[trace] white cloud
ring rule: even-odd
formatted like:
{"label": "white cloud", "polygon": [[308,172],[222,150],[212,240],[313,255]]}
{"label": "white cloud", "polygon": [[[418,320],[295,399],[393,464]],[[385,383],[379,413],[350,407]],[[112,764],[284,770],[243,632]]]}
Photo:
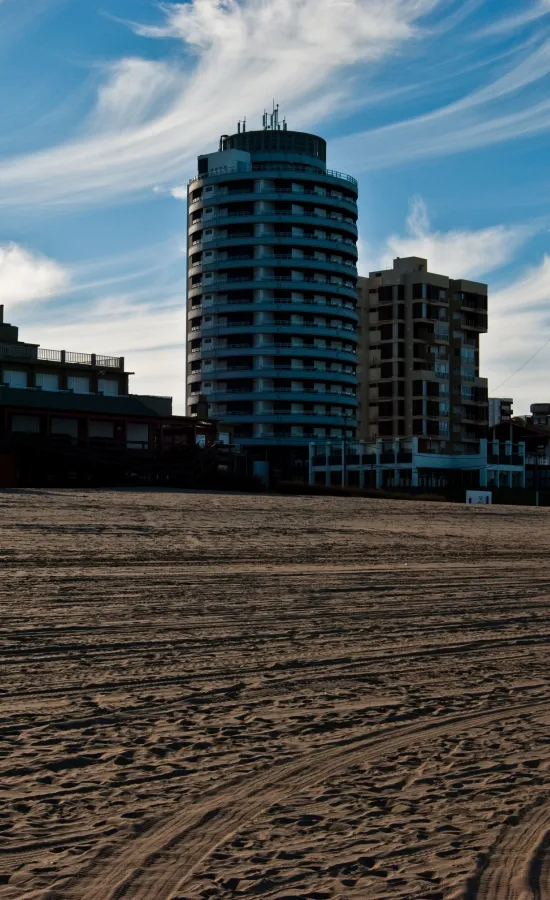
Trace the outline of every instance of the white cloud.
{"label": "white cloud", "polygon": [[[240,0],[198,0],[164,6],[165,23],[157,28],[135,27],[141,35],[176,38],[188,49],[184,76],[176,69],[126,59],[112,71],[110,81],[101,88],[98,106],[92,117],[97,131],[80,139],[35,154],[5,160],[0,170],[0,204],[17,205],[91,203],[152,188],[157,184],[188,176],[197,153],[214,145],[218,136],[246,113],[250,120],[260,116],[264,106],[275,94],[303,128],[308,124],[307,116],[330,115],[346,87],[344,72],[355,66],[376,63],[419,34],[418,25],[423,16],[440,4],[442,0]],[[137,72],[139,86],[147,80],[147,70],[155,73],[142,103],[131,79]],[[178,77],[181,81],[178,96],[165,106]],[[122,106],[121,127],[115,128],[116,115]],[[162,98],[161,112],[155,107],[155,98]],[[339,91],[333,92],[333,83],[338,75]]]}
{"label": "white cloud", "polygon": [[428,260],[430,271],[443,273],[455,278],[476,278],[487,274],[509,263],[519,248],[533,233],[533,228],[525,226],[507,226],[501,225],[470,231],[453,230],[445,232],[431,230],[427,208],[422,198],[416,197],[412,200],[410,213],[407,219],[407,234],[403,236],[394,234],[387,238],[381,261],[382,267],[391,267],[393,259],[397,257],[419,256]]}
{"label": "white cloud", "polygon": [[46,299],[67,288],[70,278],[68,270],[55,261],[30,251],[15,243],[0,244],[0,297],[2,302],[6,304],[17,304],[25,302]]}
{"label": "white cloud", "polygon": [[48,347],[125,357],[126,369],[135,373],[130,380],[131,393],[154,394],[173,397],[175,407],[179,413],[185,413],[185,373],[186,313],[180,292],[167,288],[155,291],[151,284],[141,290],[124,293],[110,293],[89,302],[64,308],[62,315],[46,308],[41,315],[22,315],[17,318],[26,339]]}
{"label": "white cloud", "polygon": [[[489,332],[482,342],[482,374],[489,377],[489,392],[497,396],[513,396],[515,414],[527,414],[531,403],[548,401],[548,369],[550,365],[550,345],[538,352],[550,337],[550,256],[545,255],[539,264],[523,272],[511,282],[490,293],[489,320]],[[526,362],[536,353],[536,357],[532,361]],[[522,366],[521,371],[514,374]]]}
{"label": "white cloud", "polygon": [[345,137],[333,143],[332,150],[338,158],[338,165],[360,171],[389,167],[417,159],[449,155],[514,139],[524,138],[550,130],[550,100],[540,98],[539,83],[550,75],[550,40],[546,40],[521,59],[518,64],[488,84],[471,92],[459,100],[423,115]]}
{"label": "white cloud", "polygon": [[187,186],[180,186],[173,188],[170,192],[173,197],[177,199],[187,201]]}
{"label": "white cloud", "polygon": [[115,131],[139,127],[153,115],[165,112],[182,87],[183,76],[178,68],[162,62],[133,58],[127,58],[107,68],[107,80],[99,89],[96,107],[88,124],[90,131]]}

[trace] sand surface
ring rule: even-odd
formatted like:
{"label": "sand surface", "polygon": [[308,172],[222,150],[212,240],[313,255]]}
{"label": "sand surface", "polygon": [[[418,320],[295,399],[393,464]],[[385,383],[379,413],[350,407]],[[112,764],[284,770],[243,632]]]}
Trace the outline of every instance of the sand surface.
{"label": "sand surface", "polygon": [[330,498],[281,498],[167,493],[27,491],[0,493],[1,638],[0,727],[4,753],[0,767],[0,898],[8,900],[177,900],[254,897],[283,900],[452,900],[546,900],[550,895],[550,511]]}

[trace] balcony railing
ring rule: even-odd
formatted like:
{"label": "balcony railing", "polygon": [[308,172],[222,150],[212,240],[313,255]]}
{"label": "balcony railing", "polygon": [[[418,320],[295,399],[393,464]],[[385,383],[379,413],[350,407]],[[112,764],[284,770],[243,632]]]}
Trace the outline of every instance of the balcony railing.
{"label": "balcony railing", "polygon": [[203,180],[215,176],[235,174],[242,174],[254,172],[301,172],[310,176],[316,177],[329,177],[338,179],[352,184],[357,188],[357,180],[351,176],[332,170],[326,169],[312,170],[311,167],[291,164],[283,165],[277,165],[268,163],[255,165],[251,164],[241,163],[240,165],[232,167],[221,167],[211,170],[207,173],[195,176],[190,179],[190,184],[199,180]]}
{"label": "balcony railing", "polygon": [[0,344],[0,357],[6,357],[17,358],[22,360],[64,363],[98,367],[119,369],[123,368],[124,358],[99,355],[78,353],[69,351],[38,348],[34,346],[11,344]]}
{"label": "balcony railing", "polygon": [[299,306],[303,305],[318,306],[325,308],[330,307],[337,309],[347,309],[356,310],[355,304],[346,301],[338,300],[332,298],[328,299],[318,300],[307,298],[298,299],[286,298],[273,298],[266,300],[256,300],[248,298],[232,298],[228,298],[209,305],[199,303],[192,305],[190,311],[195,315],[203,308],[211,312],[214,307],[223,307],[229,305],[243,305],[260,307],[273,304],[280,305],[292,305]]}
{"label": "balcony railing", "polygon": [[201,261],[190,265],[190,269],[209,266],[215,263],[222,263],[229,264],[236,261],[245,261],[249,262],[255,267],[262,267],[267,263],[272,264],[281,260],[292,261],[297,267],[304,263],[315,263],[320,266],[324,265],[335,266],[342,265],[356,269],[356,264],[348,260],[332,260],[318,259],[314,257],[297,257],[289,255],[281,255],[254,257],[241,255],[224,258],[219,258],[205,262]]}
{"label": "balcony railing", "polygon": [[249,217],[247,218],[268,219],[274,217],[316,218],[324,221],[337,222],[341,223],[343,222],[357,226],[356,220],[346,216],[329,213],[325,215],[313,210],[309,211],[297,212],[286,210],[265,210],[261,212],[237,210],[239,211],[229,211],[221,215],[207,217],[199,216],[192,218],[189,224],[190,226],[199,225],[207,226],[213,223],[223,222],[228,219]]}
{"label": "balcony railing", "polygon": [[294,190],[290,188],[275,187],[270,189],[266,188],[259,190],[237,188],[231,188],[226,191],[220,191],[212,194],[207,197],[201,196],[190,202],[189,207],[190,208],[200,203],[207,205],[225,201],[224,199],[240,195],[263,196],[261,195],[283,194],[295,197],[301,197],[305,195],[314,197],[321,201],[335,201],[338,203],[343,203],[356,208],[357,205],[355,200],[338,195],[332,192],[321,193],[315,190],[310,189]]}
{"label": "balcony railing", "polygon": [[234,241],[241,242],[251,240],[256,244],[262,243],[267,245],[274,243],[282,242],[287,243],[288,239],[292,238],[298,241],[329,242],[339,244],[350,245],[356,249],[356,242],[349,238],[326,236],[322,238],[306,235],[295,235],[291,232],[280,232],[275,234],[265,233],[260,236],[251,235],[244,235],[220,237],[214,238],[209,241],[205,241],[201,238],[192,241],[190,245],[194,247],[204,243],[211,246],[220,242],[224,243]]}
{"label": "balcony railing", "polygon": [[244,321],[220,323],[217,324],[193,326],[190,330],[191,333],[200,331],[205,332],[214,332],[228,328],[243,329],[253,328],[254,329],[262,329],[262,333],[269,334],[273,331],[281,328],[290,329],[320,329],[332,331],[346,331],[355,336],[356,330],[353,326],[344,324],[335,325],[331,324],[286,322],[282,321],[274,321],[259,323]]}

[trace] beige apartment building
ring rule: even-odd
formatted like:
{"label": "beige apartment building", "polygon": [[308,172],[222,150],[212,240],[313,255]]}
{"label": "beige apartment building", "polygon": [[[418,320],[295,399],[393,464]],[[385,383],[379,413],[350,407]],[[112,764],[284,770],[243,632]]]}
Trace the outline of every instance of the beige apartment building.
{"label": "beige apartment building", "polygon": [[486,436],[488,421],[488,399],[487,380],[479,376],[479,335],[487,332],[487,285],[466,280],[453,280],[446,276],[429,272],[427,259],[413,257],[395,260],[392,269],[370,273],[368,278],[358,278],[360,325],[358,383],[359,414],[358,438],[365,441],[419,438],[419,452],[445,453],[467,455],[479,452],[479,441]]}

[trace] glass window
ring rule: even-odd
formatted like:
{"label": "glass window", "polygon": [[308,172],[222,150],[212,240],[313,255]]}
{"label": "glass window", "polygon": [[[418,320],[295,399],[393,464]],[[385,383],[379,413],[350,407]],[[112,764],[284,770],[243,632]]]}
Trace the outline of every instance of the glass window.
{"label": "glass window", "polygon": [[71,419],[52,417],[50,426],[51,434],[66,435],[76,439],[78,436],[78,419]]}
{"label": "glass window", "polygon": [[36,385],[46,391],[59,391],[59,376],[55,373],[39,373],[36,374]]}
{"label": "glass window", "polygon": [[135,423],[128,423],[126,432],[127,446],[132,449],[148,449],[149,432],[147,424]]}
{"label": "glass window", "polygon": [[114,439],[114,423],[107,421],[95,421],[91,420],[88,425],[88,434],[89,438]]}
{"label": "glass window", "polygon": [[5,370],[4,371],[3,381],[11,387],[20,388],[27,388],[27,373],[23,371],[13,370]]}
{"label": "glass window", "polygon": [[13,415],[11,421],[11,431],[21,433],[40,433],[40,420],[39,416],[21,415]]}
{"label": "glass window", "polygon": [[89,378],[84,376],[68,376],[68,388],[71,389],[75,393],[90,393],[90,385]]}
{"label": "glass window", "polygon": [[117,379],[98,379],[98,391],[108,396],[119,396],[119,383]]}

